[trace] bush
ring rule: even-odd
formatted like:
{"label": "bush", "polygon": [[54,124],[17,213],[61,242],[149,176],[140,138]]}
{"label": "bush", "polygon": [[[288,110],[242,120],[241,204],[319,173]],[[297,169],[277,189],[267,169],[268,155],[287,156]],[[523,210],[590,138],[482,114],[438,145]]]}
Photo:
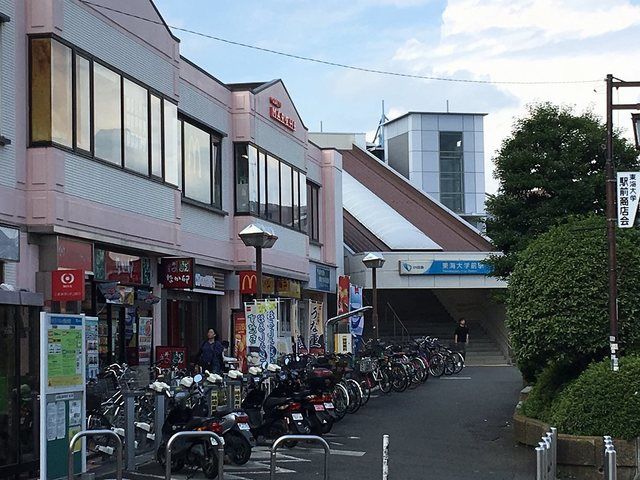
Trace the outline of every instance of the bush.
{"label": "bush", "polygon": [[[509,280],[507,307],[507,320],[518,365],[527,379],[537,374],[550,362],[568,363],[585,362],[602,358],[607,353],[609,329],[606,231],[604,218],[594,216],[580,219],[575,218],[538,237],[521,255]],[[618,266],[619,334],[621,341],[628,345],[636,344],[640,338],[640,301],[640,234],[636,228],[623,231],[618,230]]]}
{"label": "bush", "polygon": [[581,365],[564,363],[551,363],[540,374],[528,397],[523,404],[522,411],[526,416],[547,422],[549,421],[553,402],[558,395],[569,382],[579,376],[583,369]]}
{"label": "bush", "polygon": [[549,423],[557,427],[561,433],[596,436],[609,435],[619,438],[631,439],[640,435],[640,366],[640,357],[632,356],[622,358],[619,372],[611,372],[609,359],[593,364],[565,388],[553,404]]}

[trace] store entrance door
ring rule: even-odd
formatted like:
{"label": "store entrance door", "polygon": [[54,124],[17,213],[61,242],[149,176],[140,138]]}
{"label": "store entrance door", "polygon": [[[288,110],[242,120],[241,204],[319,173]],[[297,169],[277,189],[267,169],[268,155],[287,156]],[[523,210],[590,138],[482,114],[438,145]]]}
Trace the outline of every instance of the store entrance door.
{"label": "store entrance door", "polygon": [[38,427],[39,421],[36,407],[39,379],[39,348],[37,335],[39,318],[39,307],[0,304],[0,379],[0,458],[0,478],[34,478],[37,470],[37,455]]}

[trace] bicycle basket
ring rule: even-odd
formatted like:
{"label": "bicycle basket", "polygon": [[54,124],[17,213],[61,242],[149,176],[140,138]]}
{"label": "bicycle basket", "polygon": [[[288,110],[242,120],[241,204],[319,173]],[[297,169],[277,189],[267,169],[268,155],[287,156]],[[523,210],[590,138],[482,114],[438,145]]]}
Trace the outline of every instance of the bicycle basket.
{"label": "bicycle basket", "polygon": [[367,373],[372,372],[375,368],[375,364],[376,362],[374,358],[370,357],[363,357],[358,363],[358,370],[363,373]]}

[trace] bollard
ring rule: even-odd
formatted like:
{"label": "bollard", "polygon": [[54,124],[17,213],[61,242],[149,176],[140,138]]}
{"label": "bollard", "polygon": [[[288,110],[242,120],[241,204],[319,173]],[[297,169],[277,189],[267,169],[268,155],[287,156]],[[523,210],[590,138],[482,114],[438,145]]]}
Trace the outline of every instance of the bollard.
{"label": "bollard", "polygon": [[124,393],[125,405],[125,423],[124,434],[125,442],[124,440],[125,454],[125,468],[127,471],[131,471],[135,470],[135,450],[136,434],[134,422],[135,420],[135,402],[137,393],[128,391]]}
{"label": "bollard", "polygon": [[383,454],[382,459],[383,477],[382,475],[383,480],[388,480],[389,468],[389,435],[383,435]]}
{"label": "bollard", "polygon": [[165,414],[165,398],[166,398],[164,394],[156,394],[155,399],[154,426],[154,451],[157,452],[162,442],[162,428],[164,424]]}
{"label": "bollard", "polygon": [[607,480],[617,480],[617,467],[616,451],[612,449],[605,451],[605,471],[607,475]]}
{"label": "bollard", "polygon": [[557,480],[557,445],[558,441],[557,434],[557,428],[551,426],[551,437],[552,441],[551,450],[551,480]]}
{"label": "bollard", "polygon": [[545,480],[543,475],[544,465],[544,448],[539,446],[535,448],[536,454],[536,480]]}

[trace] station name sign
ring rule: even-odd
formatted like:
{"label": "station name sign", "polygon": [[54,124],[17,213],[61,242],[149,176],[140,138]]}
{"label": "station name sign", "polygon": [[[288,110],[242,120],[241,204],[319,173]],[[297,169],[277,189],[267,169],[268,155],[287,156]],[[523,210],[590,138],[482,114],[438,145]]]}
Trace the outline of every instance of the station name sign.
{"label": "station name sign", "polygon": [[277,98],[273,97],[269,97],[269,113],[270,117],[280,123],[291,131],[295,131],[296,127],[295,120],[292,118],[284,114],[281,110],[282,104]]}
{"label": "station name sign", "polygon": [[399,261],[399,271],[400,275],[487,275],[491,273],[491,267],[485,263],[479,260],[457,260],[454,259],[450,260],[416,261],[403,260]]}

